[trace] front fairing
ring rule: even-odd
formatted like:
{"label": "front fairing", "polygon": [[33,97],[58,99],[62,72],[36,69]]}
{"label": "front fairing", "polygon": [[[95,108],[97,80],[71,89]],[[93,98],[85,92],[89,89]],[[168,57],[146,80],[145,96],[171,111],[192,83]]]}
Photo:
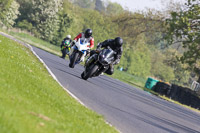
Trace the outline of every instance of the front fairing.
{"label": "front fairing", "polygon": [[111,49],[103,49],[100,53],[98,57],[100,63],[104,65],[108,65],[112,63],[114,60],[114,56],[115,52]]}
{"label": "front fairing", "polygon": [[84,40],[79,39],[75,44],[76,47],[73,47],[79,51],[83,51],[82,52],[89,50],[91,48],[89,47],[90,45],[89,41],[88,43],[86,39]]}
{"label": "front fairing", "polygon": [[70,47],[70,43],[71,45],[70,40],[65,40],[63,45],[66,47]]}

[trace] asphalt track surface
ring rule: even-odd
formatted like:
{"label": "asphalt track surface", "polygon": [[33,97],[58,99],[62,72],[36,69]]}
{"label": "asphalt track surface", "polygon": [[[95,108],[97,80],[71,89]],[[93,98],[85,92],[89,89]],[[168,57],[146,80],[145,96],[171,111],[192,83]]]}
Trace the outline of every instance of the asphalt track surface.
{"label": "asphalt track surface", "polygon": [[[148,93],[144,91],[134,87],[115,79],[105,76],[101,76],[89,79],[86,81],[81,79],[81,74],[84,68],[80,65],[76,65],[74,69],[68,67],[69,62],[52,54],[37,48],[33,46],[33,49],[37,54],[45,63],[57,78],[62,85],[66,88],[79,99],[88,107],[98,113],[104,116],[104,118],[121,132],[126,133],[200,133],[200,113],[195,112],[188,109],[179,105],[166,101]],[[26,46],[26,44],[12,37],[0,32],[1,34],[10,38]]]}
{"label": "asphalt track surface", "polygon": [[86,106],[105,117],[106,121],[110,123],[120,131],[124,133],[200,133],[200,113],[195,112],[188,109],[179,105],[166,101],[148,93],[144,91],[134,87],[115,79],[113,79],[107,76],[102,76],[91,78],[86,81],[82,79],[80,75],[83,71],[83,66],[77,65],[73,69],[68,67],[69,61],[49,53],[37,48],[33,47],[33,49],[51,70],[57,78],[61,84],[82,101]]}

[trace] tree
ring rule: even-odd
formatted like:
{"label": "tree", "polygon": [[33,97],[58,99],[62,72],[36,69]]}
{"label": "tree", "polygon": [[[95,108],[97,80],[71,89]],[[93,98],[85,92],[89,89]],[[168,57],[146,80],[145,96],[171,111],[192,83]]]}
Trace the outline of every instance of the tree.
{"label": "tree", "polygon": [[28,21],[26,22],[33,24],[31,23],[32,19],[33,18],[29,18],[28,14],[29,16],[32,12],[33,14],[32,5],[32,1],[28,0],[16,0],[20,5],[19,10],[20,14],[16,20],[16,23],[24,21]]}
{"label": "tree", "polygon": [[14,25],[15,21],[15,20],[18,16],[20,14],[18,10],[20,5],[14,0],[10,0],[6,1],[4,0],[0,0],[0,25],[5,25],[7,27],[12,27]]}
{"label": "tree", "polygon": [[6,15],[5,14],[6,12],[9,8],[13,0],[7,0],[9,1],[4,0],[0,0],[0,14],[1,26],[3,24],[3,20]]}
{"label": "tree", "polygon": [[59,16],[58,12],[62,9],[62,0],[32,0],[31,3],[31,5],[32,13],[28,14],[28,17],[31,22],[36,28],[39,32],[41,34],[41,38],[48,41],[52,41],[55,35],[59,28],[59,22],[60,24]]}
{"label": "tree", "polygon": [[105,7],[104,4],[102,0],[96,0],[95,6],[95,10],[96,10],[100,12],[104,12],[105,11]]}
{"label": "tree", "polygon": [[118,14],[123,13],[124,9],[123,8],[120,4],[116,3],[109,2],[109,3],[106,9],[106,13],[111,15],[115,15]]}
{"label": "tree", "polygon": [[137,13],[126,12],[128,11],[126,11],[121,14],[117,15],[116,15],[113,17],[112,18],[113,22],[117,24],[119,26],[120,36],[125,37],[126,37],[126,39],[130,44],[133,43],[136,38],[141,34],[145,33],[147,43],[150,45],[161,45],[162,41],[164,38],[163,36],[165,32],[166,28],[163,26],[164,22],[162,19],[162,16],[158,13],[160,12],[156,13],[150,10],[145,14],[135,12]]}
{"label": "tree", "polygon": [[30,23],[26,20],[21,20],[23,21],[19,21],[16,26],[21,29],[24,30],[26,30],[30,32],[32,29],[33,28],[31,23]]}
{"label": "tree", "polygon": [[163,53],[166,58],[165,57],[164,62],[167,66],[171,66],[169,67],[173,68],[173,72],[175,77],[174,79],[170,79],[171,82],[176,84],[185,85],[189,85],[190,71],[184,69],[187,67],[187,64],[183,64],[179,61],[177,60],[177,57],[181,56],[180,55],[180,54],[176,49],[168,48],[170,49],[166,49]]}
{"label": "tree", "polygon": [[[16,0],[18,1],[20,5],[20,9],[19,9],[21,14],[17,20],[17,25],[15,26],[19,26],[21,28],[28,28],[26,29],[34,33],[36,36],[41,38],[47,41],[51,42],[53,41],[55,36],[57,36],[57,32],[59,29],[59,25],[60,27],[61,20],[59,20],[59,13],[62,9],[63,0]],[[30,27],[26,27],[25,24],[29,25],[33,25],[32,26],[31,30]]]}
{"label": "tree", "polygon": [[[131,74],[144,77],[148,76],[150,74],[151,64],[151,54],[147,46],[145,41],[145,37],[144,34],[140,34],[142,35],[138,36],[135,42],[132,47],[133,48],[129,48],[128,53],[129,53],[129,57],[128,59],[129,61],[128,72]],[[125,52],[127,52],[126,50]]]}
{"label": "tree", "polygon": [[95,4],[96,0],[71,0],[73,3],[83,8],[87,8],[94,9],[95,8]]}
{"label": "tree", "polygon": [[173,68],[169,66],[170,65],[164,63],[167,59],[165,58],[167,58],[163,53],[162,55],[161,51],[154,49],[154,52],[152,53],[151,60],[151,74],[160,79],[168,82],[174,80],[175,78],[174,72]]}
{"label": "tree", "polygon": [[53,39],[52,43],[58,45],[60,45],[60,43],[63,39],[64,38],[66,37],[66,34],[68,34],[67,31],[69,27],[70,27],[73,20],[69,17],[69,15],[64,13],[60,13],[59,18],[60,22],[59,24],[59,28],[56,35],[53,37]]}
{"label": "tree", "polygon": [[185,50],[183,54],[179,59],[182,63],[184,63],[188,64],[189,67],[187,68],[195,72],[199,77],[198,81],[200,84],[200,25],[200,4],[199,0],[188,0],[186,4],[185,2],[185,9],[179,12],[172,12],[171,14],[171,18],[166,20],[166,22],[168,25],[168,34],[167,38],[169,42],[169,44],[173,44],[177,42],[182,42],[182,46],[186,49]]}

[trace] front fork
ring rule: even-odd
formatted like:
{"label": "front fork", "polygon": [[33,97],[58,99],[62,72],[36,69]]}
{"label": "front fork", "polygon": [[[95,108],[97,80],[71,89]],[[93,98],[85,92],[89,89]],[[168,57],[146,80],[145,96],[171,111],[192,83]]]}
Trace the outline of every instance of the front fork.
{"label": "front fork", "polygon": [[85,52],[81,54],[83,55],[80,56],[80,61],[82,61],[83,62],[85,57],[87,53],[87,51],[83,51]]}
{"label": "front fork", "polygon": [[71,56],[74,51],[74,47],[72,47],[71,49],[70,47],[69,56]]}

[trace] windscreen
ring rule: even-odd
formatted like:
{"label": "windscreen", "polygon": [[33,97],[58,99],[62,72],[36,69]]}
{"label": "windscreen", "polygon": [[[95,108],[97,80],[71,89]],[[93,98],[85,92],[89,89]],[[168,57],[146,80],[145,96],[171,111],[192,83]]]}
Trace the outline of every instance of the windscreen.
{"label": "windscreen", "polygon": [[113,60],[114,62],[114,56],[115,52],[111,49],[103,49],[100,53],[99,58],[101,63],[106,64],[110,64]]}

